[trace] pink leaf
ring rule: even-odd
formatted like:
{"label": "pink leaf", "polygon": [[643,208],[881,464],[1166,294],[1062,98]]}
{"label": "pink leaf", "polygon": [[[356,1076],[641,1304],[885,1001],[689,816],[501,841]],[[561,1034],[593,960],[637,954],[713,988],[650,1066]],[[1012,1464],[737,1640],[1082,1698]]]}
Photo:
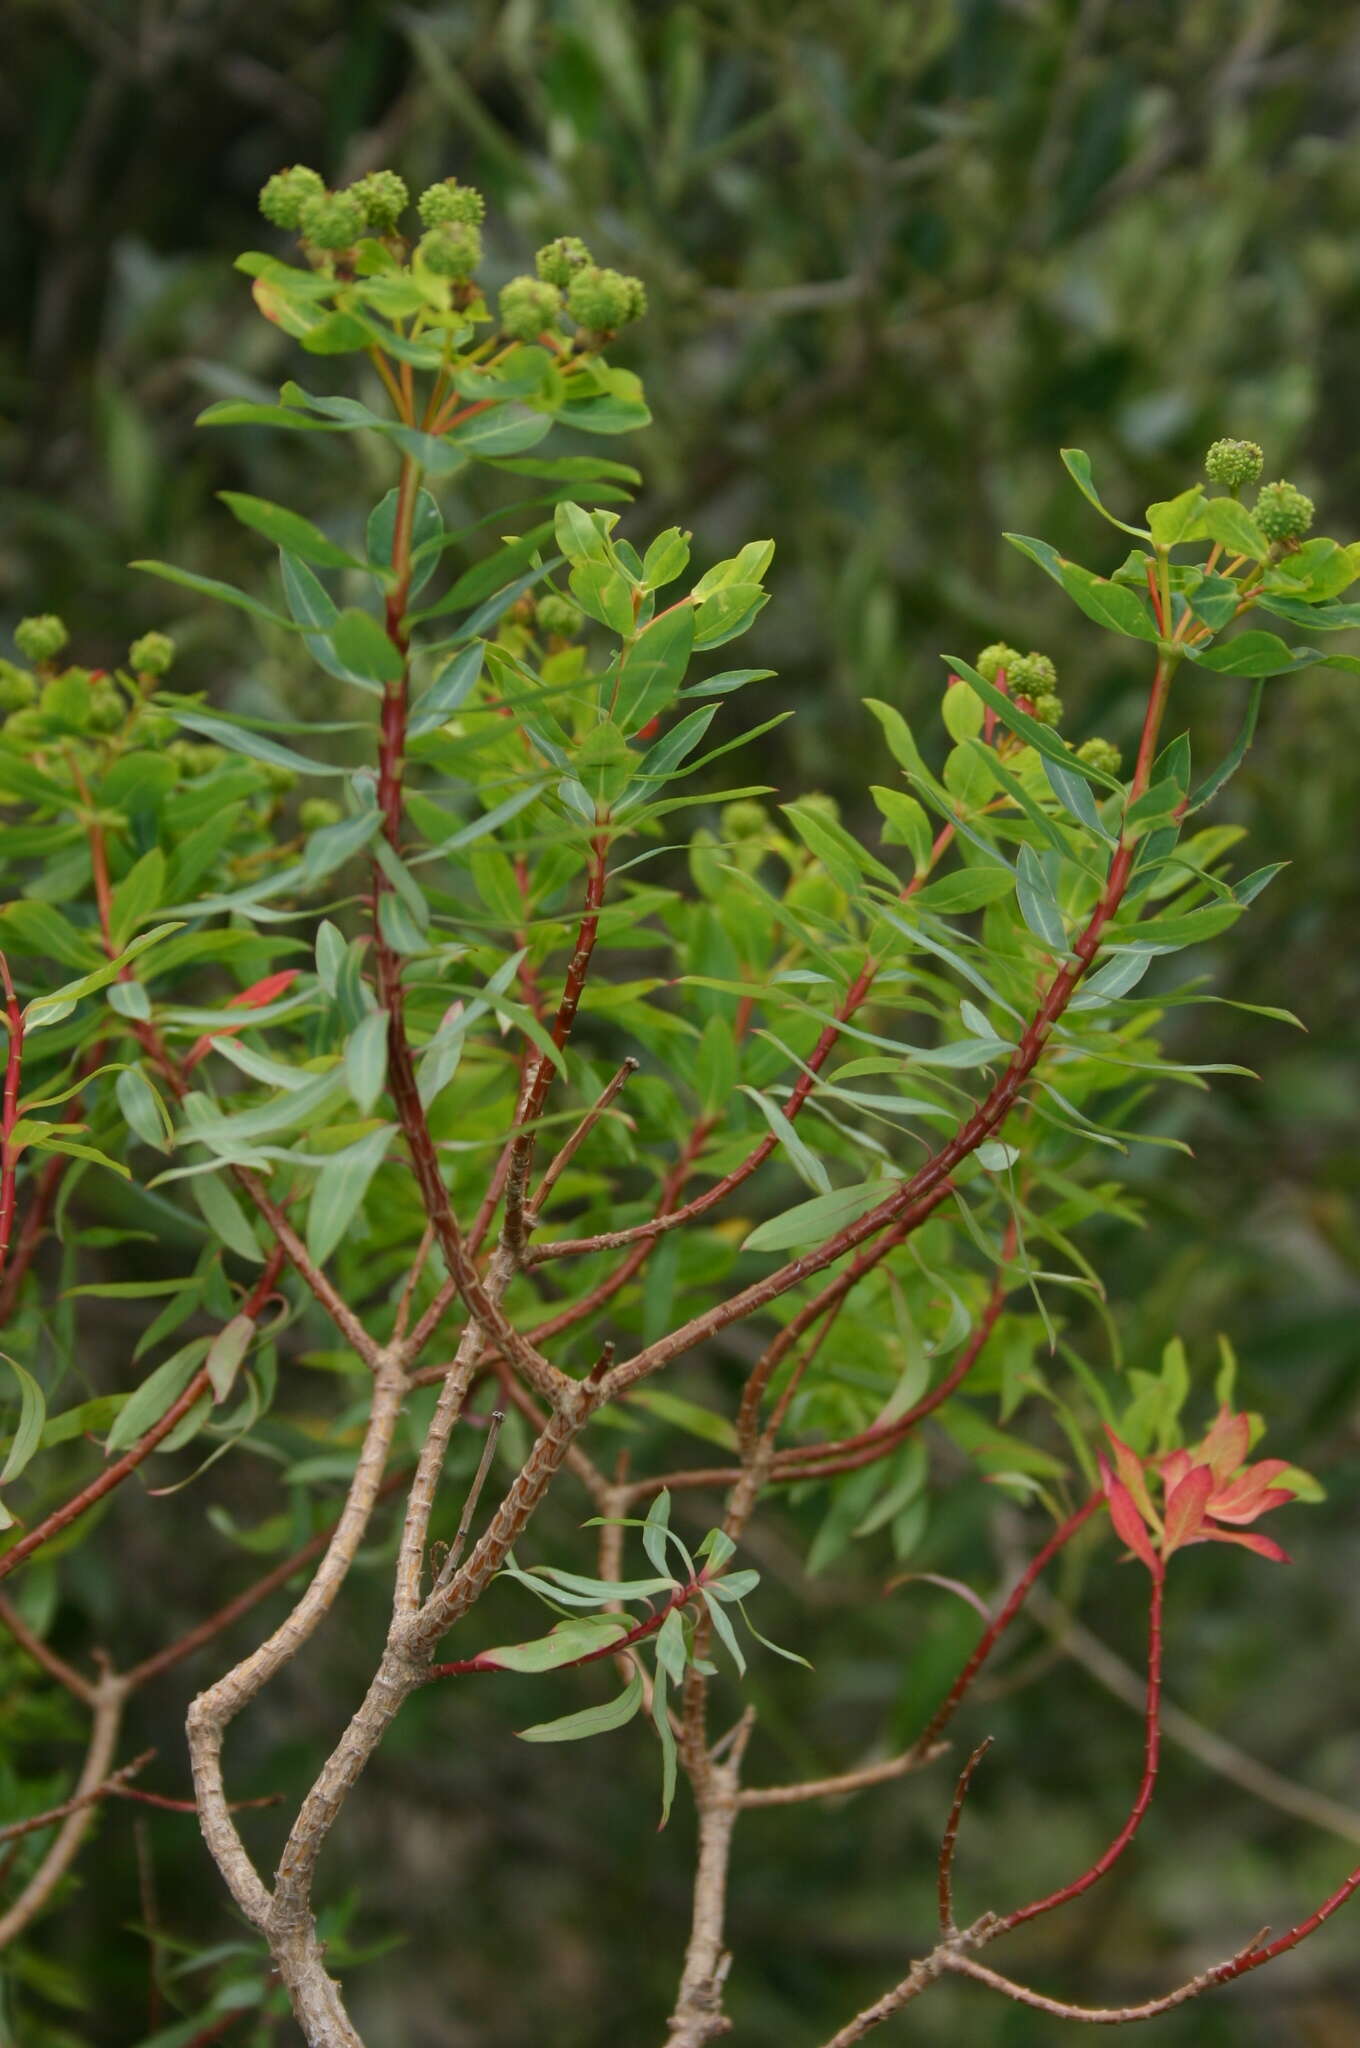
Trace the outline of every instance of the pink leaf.
{"label": "pink leaf", "polygon": [[1196,1465],[1172,1489],[1166,1501],[1164,1515],[1163,1555],[1169,1556],[1175,1549],[1191,1539],[1201,1524],[1214,1484],[1213,1474],[1208,1466]]}

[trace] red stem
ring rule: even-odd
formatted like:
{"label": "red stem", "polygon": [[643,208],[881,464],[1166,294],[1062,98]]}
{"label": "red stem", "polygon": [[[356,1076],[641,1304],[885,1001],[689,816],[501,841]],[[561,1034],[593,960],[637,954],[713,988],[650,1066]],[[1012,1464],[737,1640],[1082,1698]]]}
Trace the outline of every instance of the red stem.
{"label": "red stem", "polygon": [[1145,1713],[1145,1746],[1143,1774],[1129,1814],[1118,1833],[1097,1860],[1077,1879],[1042,1899],[1014,1911],[1000,1919],[999,1931],[1005,1931],[1066,1904],[1095,1885],[1109,1870],[1133,1840],[1152,1801],[1159,1761],[1164,1573],[1151,1574],[1148,1641],[1148,1673]]}
{"label": "red stem", "polygon": [[996,1643],[1015,1619],[1035,1582],[1048,1564],[1105,1501],[1103,1491],[1096,1491],[1058,1528],[1031,1561],[1007,1600],[984,1632],[945,1698],[917,1740],[916,1748],[923,1750],[932,1746],[954,1715]]}
{"label": "red stem", "polygon": [[[34,1552],[89,1511],[97,1502],[122,1483],[163,1441],[212,1384],[205,1366],[199,1369],[167,1410],[119,1460],[105,1469],[83,1489],[51,1513],[28,1534],[0,1557],[0,1582],[8,1576]],[[240,1313],[255,1318],[276,1281],[283,1262],[283,1249],[276,1246],[249,1298],[243,1303]]]}

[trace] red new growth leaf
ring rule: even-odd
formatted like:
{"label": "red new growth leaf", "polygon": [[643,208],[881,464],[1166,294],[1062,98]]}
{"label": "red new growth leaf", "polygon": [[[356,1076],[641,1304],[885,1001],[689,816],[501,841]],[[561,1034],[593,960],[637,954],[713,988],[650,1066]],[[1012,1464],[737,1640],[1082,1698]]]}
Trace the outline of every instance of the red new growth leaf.
{"label": "red new growth leaf", "polygon": [[[1221,1524],[1245,1524],[1297,1497],[1293,1487],[1277,1483],[1290,1468],[1278,1458],[1245,1465],[1252,1432],[1249,1417],[1222,1409],[1200,1444],[1144,1462],[1106,1426],[1115,1459],[1114,1471],[1101,1459],[1101,1473],[1112,1521],[1119,1536],[1157,1578],[1174,1551],[1192,1544],[1211,1541],[1234,1542],[1274,1561],[1289,1562],[1287,1553],[1271,1539]],[[1159,1515],[1148,1484],[1150,1476],[1161,1482],[1163,1506]]]}
{"label": "red new growth leaf", "polygon": [[[300,969],[286,969],[267,976],[229,999],[227,1007],[249,1009],[264,1007],[286,994],[298,976]],[[232,1034],[244,1028],[249,1019],[243,1018],[240,1024],[225,1025],[197,1040],[184,1061],[183,1071],[187,1073],[210,1051],[215,1038]]]}

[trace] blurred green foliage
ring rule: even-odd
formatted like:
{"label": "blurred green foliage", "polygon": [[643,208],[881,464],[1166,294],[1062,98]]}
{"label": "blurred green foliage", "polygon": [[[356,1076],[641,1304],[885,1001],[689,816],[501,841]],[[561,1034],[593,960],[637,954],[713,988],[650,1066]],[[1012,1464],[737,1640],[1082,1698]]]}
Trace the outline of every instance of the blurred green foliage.
{"label": "blurred green foliage", "polygon": [[[0,213],[4,612],[63,611],[94,658],[166,619],[164,593],[123,566],[147,553],[248,582],[254,556],[212,493],[238,487],[327,516],[353,493],[347,451],[288,436],[193,436],[203,400],[278,384],[286,344],[261,327],[222,254],[259,241],[253,196],[265,175],[298,158],[340,179],[391,161],[416,185],[456,171],[492,199],[491,283],[568,222],[610,263],[644,276],[655,313],[618,354],[644,372],[657,423],[630,451],[653,490],[635,516],[648,532],[682,514],[713,554],[751,531],[777,538],[775,597],[746,646],[800,712],[770,779],[830,788],[878,751],[857,699],[933,700],[939,649],[1007,638],[1056,657],[1075,732],[1128,737],[1133,675],[1078,619],[998,535],[1011,527],[1078,548],[1090,520],[1053,457],[1058,442],[1090,449],[1109,501],[1140,505],[1177,487],[1217,434],[1247,434],[1318,503],[1326,531],[1360,529],[1360,449],[1351,363],[1360,306],[1357,16],[1289,0],[896,0],[706,0],[453,0],[447,5],[11,0],[0,106],[25,136]],[[1133,1360],[1179,1328],[1200,1360],[1227,1327],[1278,1447],[1320,1471],[1331,1498],[1296,1534],[1297,1566],[1258,1610],[1217,1557],[1172,1610],[1172,1697],[1280,1770],[1355,1806],[1358,1199],[1355,680],[1318,671],[1268,688],[1261,740],[1230,801],[1252,811],[1261,857],[1292,862],[1229,953],[1205,949],[1220,992],[1299,1010],[1308,1038],[1226,1009],[1198,1025],[1199,1058],[1231,1057],[1266,1075],[1165,1107],[1160,1128],[1193,1144],[1193,1162],[1147,1150],[1128,1165],[1148,1226],[1095,1247]],[[409,2048],[627,2048],[660,2034],[687,1910],[684,1815],[658,1848],[646,1776],[608,1778],[595,1808],[566,1772],[550,1806],[491,1697],[473,1697],[467,1743],[442,1759],[435,1695],[416,1702],[349,1819],[340,1856],[383,1871],[395,1949],[355,1975],[356,2019]],[[761,1815],[737,1846],[732,2003],[740,2042],[815,2041],[899,1971],[927,1923],[945,1780],[929,1776],[837,1809]],[[1006,1959],[1060,1996],[1144,1997],[1330,1889],[1354,1849],[1267,1807],[1173,1748],[1159,1809],[1112,1884]],[[774,1629],[819,1665],[759,1700],[771,1776],[839,1767],[911,1717],[969,1632],[966,1610],[919,1586],[877,1602],[853,1579],[797,1584],[773,1522],[758,1561],[788,1602]],[[1081,1673],[1060,1663],[967,1722],[1000,1738],[969,1812],[959,1881],[975,1899],[1016,1862],[1060,1874],[1118,1822],[1136,1762],[1137,1722]],[[148,2033],[146,1919],[199,1939],[223,1933],[218,1885],[186,1819],[152,1815],[138,1841],[123,1810],[102,1818],[98,1861],[46,1932],[49,1996],[101,1987],[49,2040],[126,2046]],[[1341,1925],[1274,1971],[1150,2028],[1153,2043],[1333,2045],[1352,2039],[1360,1973]],[[251,1793],[300,1775],[368,1674],[372,1646],[352,1619],[239,1740],[238,1782]],[[202,1611],[196,1560],[165,1554],[153,1509],[126,1498],[79,1569],[95,1636],[112,1566],[140,1582],[146,1650]],[[325,684],[242,637],[232,616],[191,605],[174,625],[188,676],[248,710],[254,698],[324,716]],[[913,2039],[1028,2048],[1062,2029],[958,1986],[917,2007]],[[1239,684],[1189,677],[1195,742],[1221,752],[1240,712]],[[188,1677],[145,1707],[144,1736],[176,1759]],[[1037,1632],[1012,1660],[1016,1678],[1044,1656]],[[54,1797],[69,1753],[52,1728]]]}

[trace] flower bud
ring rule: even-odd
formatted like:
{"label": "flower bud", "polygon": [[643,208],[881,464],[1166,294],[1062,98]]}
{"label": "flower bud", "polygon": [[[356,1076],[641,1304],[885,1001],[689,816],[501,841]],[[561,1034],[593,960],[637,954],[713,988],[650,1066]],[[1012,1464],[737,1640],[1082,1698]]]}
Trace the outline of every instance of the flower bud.
{"label": "flower bud", "polygon": [[69,634],[63,621],[55,615],[39,615],[22,618],[14,631],[14,644],[24,661],[36,664],[51,661],[68,644]]}
{"label": "flower bud", "polygon": [[1204,457],[1204,473],[1210,482],[1235,492],[1259,478],[1263,463],[1263,451],[1259,445],[1251,441],[1226,438],[1214,441]]}
{"label": "flower bud", "polygon": [[1009,678],[1015,664],[1021,660],[1019,652],[1005,643],[998,642],[990,645],[979,652],[974,666],[986,682],[996,684],[999,671],[1004,670]]}
{"label": "flower bud", "polygon": [[318,173],[306,166],[299,165],[279,171],[269,179],[259,194],[259,209],[264,218],[276,226],[291,230],[299,229],[303,208],[308,202],[325,196],[325,184]]}
{"label": "flower bud", "polygon": [[1012,694],[1019,695],[1035,700],[1054,692],[1057,681],[1056,667],[1050,658],[1042,653],[1033,651],[1024,656],[1014,658],[1007,665],[1007,681]]}
{"label": "flower bud", "polygon": [[556,286],[530,276],[520,276],[509,281],[499,294],[499,314],[501,330],[510,337],[528,343],[534,342],[543,330],[555,326],[561,310],[561,294]]}
{"label": "flower bud", "polygon": [[267,762],[261,764],[265,785],[269,790],[284,795],[296,787],[298,780],[298,773],[282,763]]}
{"label": "flower bud", "polygon": [[340,822],[342,815],[340,806],[328,798],[310,798],[303,801],[299,807],[298,816],[299,825],[305,833],[315,832]]}
{"label": "flower bud", "polygon": [[362,208],[366,223],[384,232],[394,231],[409,202],[409,192],[404,179],[389,169],[374,171],[359,179],[348,190]]}
{"label": "flower bud", "polygon": [[324,192],[305,201],[300,210],[299,224],[302,237],[315,248],[332,251],[350,248],[362,235],[365,223],[364,207],[352,191],[334,193]]}
{"label": "flower bud", "polygon": [[828,793],[817,791],[806,793],[800,800],[801,808],[833,823],[840,822],[840,807],[836,799]]}
{"label": "flower bud", "polygon": [[1051,727],[1057,727],[1063,715],[1063,704],[1061,699],[1055,692],[1045,692],[1028,699],[1031,706],[1031,714],[1038,723]]}
{"label": "flower bud", "polygon": [[723,838],[733,842],[749,842],[763,837],[769,832],[769,821],[763,807],[755,800],[741,799],[725,805],[720,814],[720,822]]}
{"label": "flower bud", "polygon": [[122,694],[112,682],[105,680],[97,683],[92,687],[87,723],[90,732],[107,734],[118,730],[125,722],[128,708]]}
{"label": "flower bud", "polygon": [[1298,539],[1308,531],[1313,522],[1315,508],[1312,500],[1287,481],[1278,481],[1261,486],[1254,509],[1254,517],[1261,530],[1273,544]]}
{"label": "flower bud", "polygon": [[6,738],[12,742],[25,747],[44,738],[48,730],[47,722],[41,711],[33,706],[13,710],[4,721],[4,731]]}
{"label": "flower bud", "polygon": [[572,317],[583,328],[598,332],[615,330],[633,318],[640,300],[645,305],[645,294],[639,280],[625,276],[612,269],[591,265],[576,272],[567,288],[567,306]]}
{"label": "flower bud", "polygon": [[12,712],[27,708],[36,701],[37,687],[33,676],[26,670],[7,660],[0,658],[0,712]]}
{"label": "flower bud", "polygon": [[154,709],[143,708],[137,715],[131,730],[131,736],[137,744],[159,750],[173,750],[172,743],[178,730],[176,721],[172,714]]}
{"label": "flower bud", "polygon": [[471,223],[454,223],[435,227],[422,236],[417,246],[417,255],[433,275],[460,280],[468,278],[475,270],[482,258],[482,239],[478,227]]}
{"label": "flower bud", "polygon": [[128,664],[133,673],[141,677],[157,677],[167,673],[173,663],[175,652],[174,641],[164,633],[153,631],[142,636],[133,643],[128,652]]}
{"label": "flower bud", "polygon": [[539,249],[536,255],[536,271],[540,280],[563,289],[569,286],[576,273],[591,264],[590,254],[584,242],[578,236],[562,236]]}
{"label": "flower bud", "polygon": [[581,610],[571,599],[557,593],[549,592],[540,599],[536,608],[537,624],[543,633],[563,638],[570,638],[580,631],[583,618]]}
{"label": "flower bud", "polygon": [[472,187],[461,185],[457,179],[452,177],[426,189],[417,200],[417,209],[422,223],[428,228],[456,225],[477,226],[485,216],[485,200],[481,192]]}
{"label": "flower bud", "polygon": [[1077,750],[1077,757],[1094,768],[1114,777],[1118,776],[1122,765],[1120,750],[1111,742],[1101,737],[1094,737],[1082,743]]}

